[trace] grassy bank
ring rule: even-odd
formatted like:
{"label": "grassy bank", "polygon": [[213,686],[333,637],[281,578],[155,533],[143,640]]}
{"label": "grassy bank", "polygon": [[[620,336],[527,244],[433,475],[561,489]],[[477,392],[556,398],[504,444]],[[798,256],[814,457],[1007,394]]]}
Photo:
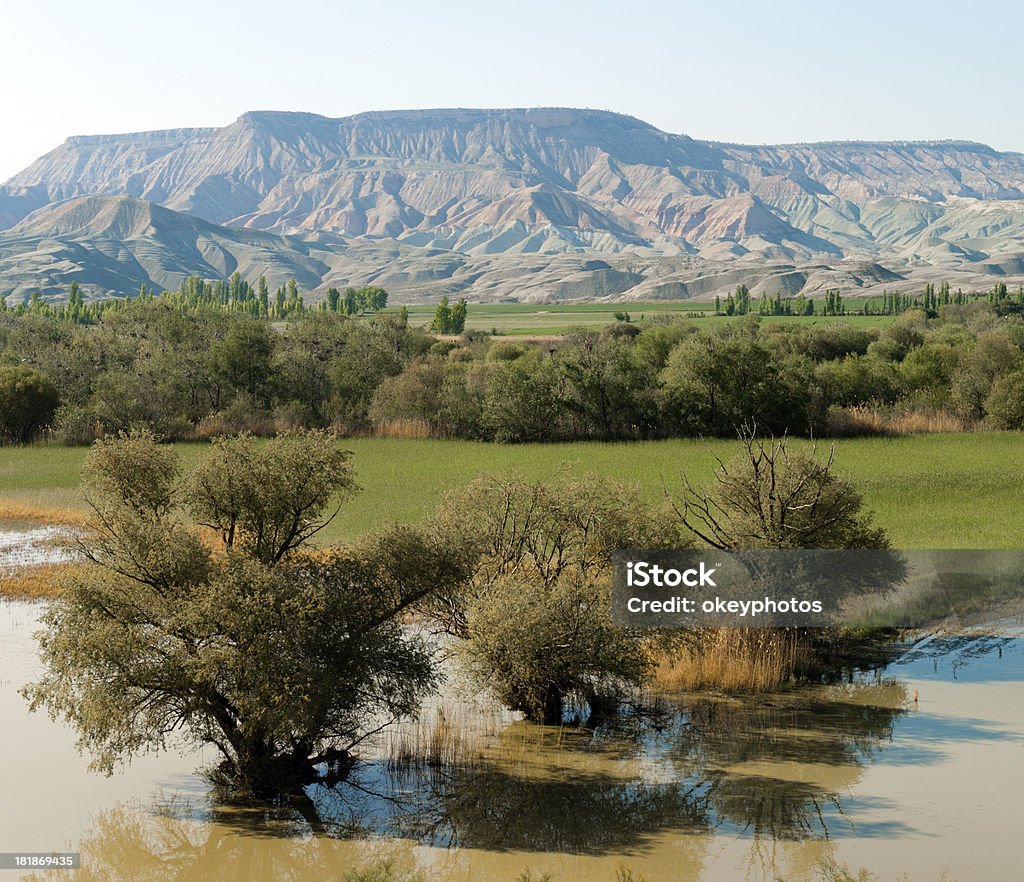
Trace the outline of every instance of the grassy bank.
{"label": "grassy bank", "polygon": [[[731,457],[737,445],[731,441],[679,440],[612,444],[590,443],[509,446],[460,441],[389,439],[346,439],[343,444],[354,452],[354,464],[362,492],[346,504],[337,519],[322,536],[328,542],[354,538],[392,521],[411,522],[428,515],[446,488],[463,485],[479,474],[516,471],[531,479],[546,478],[565,468],[579,475],[592,473],[639,485],[652,502],[660,498],[665,487],[676,491],[682,472],[699,484],[711,479],[716,456]],[[847,439],[836,442],[837,470],[852,477],[865,494],[867,504],[899,548],[970,547],[993,548],[1022,547],[1024,532],[1020,511],[1024,488],[1024,436],[1017,433],[958,433],[886,438]],[[82,512],[84,505],[79,487],[79,473],[87,449],[34,445],[26,448],[0,448],[0,519],[15,519],[18,512]],[[202,454],[205,444],[178,445],[186,461]]]}

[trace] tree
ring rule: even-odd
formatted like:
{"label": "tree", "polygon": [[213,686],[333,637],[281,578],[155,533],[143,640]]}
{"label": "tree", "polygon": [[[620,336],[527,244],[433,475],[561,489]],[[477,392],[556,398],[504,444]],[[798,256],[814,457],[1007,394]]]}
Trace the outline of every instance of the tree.
{"label": "tree", "polygon": [[994,330],[979,336],[975,345],[963,359],[962,368],[954,378],[951,387],[951,400],[958,415],[969,420],[981,420],[985,414],[985,403],[997,378],[1016,369],[1022,360],[1022,350],[1004,330]]}
{"label": "tree", "polygon": [[683,527],[708,546],[724,550],[779,548],[884,549],[890,546],[884,530],[873,526],[869,516],[863,512],[863,498],[848,480],[838,477],[833,470],[833,449],[821,460],[813,447],[810,453],[792,453],[786,438],[762,440],[750,428],[741,431],[741,452],[729,464],[719,461],[712,493],[697,490],[686,480],[681,500],[675,506]]}
{"label": "tree", "polygon": [[[741,451],[730,463],[719,462],[711,491],[698,490],[684,478],[682,498],[673,503],[682,527],[703,544],[716,549],[742,552],[748,549],[876,549],[874,554],[859,557],[840,581],[831,572],[824,582],[800,566],[800,560],[784,556],[747,560],[746,567],[754,585],[761,584],[766,591],[798,583],[805,592],[828,591],[835,597],[855,597],[887,591],[906,577],[906,568],[900,553],[892,551],[885,530],[875,527],[863,509],[863,498],[848,480],[838,477],[833,470],[833,450],[822,460],[812,446],[810,453],[791,453],[787,438],[759,439],[750,427],[741,432]],[[782,664],[786,676],[794,673],[798,657],[809,663],[821,647],[831,653],[830,645],[835,636],[833,629],[788,628],[784,629],[742,628],[728,635],[730,651],[762,662],[768,647],[792,640],[801,650],[788,652]],[[722,638],[718,628],[664,634],[669,646],[687,646],[690,653],[702,654]]]}
{"label": "tree", "polygon": [[266,323],[249,319],[232,322],[223,340],[213,346],[211,356],[216,372],[222,376],[228,385],[255,398],[267,399],[269,395],[269,385],[272,357],[276,340],[272,331]]}
{"label": "tree", "polygon": [[464,332],[467,313],[467,305],[465,299],[460,298],[454,307],[451,308],[449,325],[446,333],[455,334],[460,334]]}
{"label": "tree", "polygon": [[343,307],[344,314],[351,316],[358,312],[357,297],[356,289],[349,287],[345,289],[343,303]]}
{"label": "tree", "polygon": [[782,359],[777,358],[752,334],[740,328],[738,333],[703,333],[692,336],[673,350],[660,377],[663,389],[662,400],[666,425],[682,434],[708,434],[727,435],[735,433],[744,422],[752,420],[775,432],[805,431],[808,425],[806,385]]}
{"label": "tree", "polygon": [[[317,764],[346,765],[352,747],[383,721],[411,713],[436,679],[427,645],[402,630],[397,615],[461,573],[446,546],[424,531],[397,529],[352,549],[308,549],[305,541],[328,521],[339,498],[353,489],[349,458],[327,433],[281,436],[262,447],[247,438],[221,440],[194,473],[183,477],[175,451],[159,446],[151,435],[137,434],[97,443],[89,455],[84,480],[92,515],[90,532],[81,545],[88,564],[67,576],[61,597],[48,609],[41,645],[45,674],[24,690],[34,710],[41,707],[73,724],[97,769],[110,773],[117,762],[165,745],[170,738],[214,746],[223,758],[213,778],[232,791],[265,795],[301,786],[317,777]],[[186,512],[215,531],[213,538],[185,518]]]}
{"label": "tree", "polygon": [[647,432],[657,423],[654,393],[655,372],[646,370],[642,361],[634,357],[633,339],[610,334],[599,336],[593,332],[581,331],[568,334],[558,353],[558,368],[562,378],[559,388],[559,399],[573,419],[575,434],[606,439],[637,436]]}
{"label": "tree", "polygon": [[488,373],[481,417],[481,425],[490,439],[503,443],[522,443],[557,439],[563,432],[562,408],[558,396],[558,369],[554,361],[535,351],[519,359],[487,365],[492,370]]}
{"label": "tree", "polygon": [[451,308],[449,305],[449,300],[447,296],[443,296],[439,302],[434,315],[431,326],[431,330],[443,334],[447,334],[451,325]]}
{"label": "tree", "polygon": [[667,513],[652,512],[630,488],[593,480],[532,483],[515,477],[480,479],[463,490],[448,495],[436,518],[457,547],[477,548],[479,560],[475,575],[463,592],[432,594],[434,613],[464,639],[459,648],[481,685],[490,687],[505,704],[532,719],[554,724],[561,722],[564,703],[572,697],[588,703],[592,712],[615,707],[624,687],[638,682],[647,665],[633,634],[612,625],[610,567],[612,550],[631,547],[662,548],[679,545],[679,536]]}
{"label": "tree", "polygon": [[59,402],[57,389],[48,377],[36,370],[21,366],[0,367],[0,443],[26,443],[51,420]]}
{"label": "tree", "polygon": [[257,295],[260,317],[268,317],[270,312],[269,296],[269,292],[265,277],[261,275],[258,280]]}
{"label": "tree", "polygon": [[735,313],[739,315],[745,315],[749,313],[750,309],[750,292],[746,285],[741,284],[737,286],[735,293]]}
{"label": "tree", "polygon": [[994,428],[1015,430],[1024,429],[1024,370],[1019,370],[1003,375],[994,381],[984,406],[987,420]]}

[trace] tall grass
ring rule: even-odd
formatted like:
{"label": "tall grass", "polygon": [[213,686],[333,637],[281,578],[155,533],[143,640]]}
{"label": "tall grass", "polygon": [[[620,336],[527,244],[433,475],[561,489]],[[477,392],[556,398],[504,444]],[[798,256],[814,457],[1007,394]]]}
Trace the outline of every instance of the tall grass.
{"label": "tall grass", "polygon": [[60,595],[60,580],[71,571],[73,564],[46,563],[26,566],[7,572],[0,571],[0,597],[23,600],[51,599]]}
{"label": "tall grass", "polygon": [[86,518],[84,509],[65,506],[49,506],[37,503],[18,500],[0,498],[0,522],[16,522],[49,525],[58,525],[72,527],[80,527],[84,525]]}
{"label": "tall grass", "polygon": [[501,729],[497,716],[481,711],[454,710],[442,706],[434,711],[402,726],[392,728],[387,734],[386,761],[389,771],[399,774],[424,769],[435,770],[472,767],[478,763],[489,740],[495,737]]}
{"label": "tall grass", "polygon": [[653,672],[648,685],[659,691],[680,692],[716,689],[728,692],[764,692],[776,689],[792,678],[802,658],[802,647],[795,631],[785,629],[722,628],[704,631],[691,635],[693,640],[685,642],[676,640],[652,649]]}
{"label": "tall grass", "polygon": [[374,436],[380,438],[426,439],[432,437],[433,432],[429,423],[425,420],[413,419],[390,419],[377,422],[374,427]]}
{"label": "tall grass", "polygon": [[831,408],[823,428],[826,436],[834,438],[862,436],[884,436],[966,432],[975,427],[959,417],[946,411],[927,408],[879,408],[867,406],[856,406],[847,408]]}

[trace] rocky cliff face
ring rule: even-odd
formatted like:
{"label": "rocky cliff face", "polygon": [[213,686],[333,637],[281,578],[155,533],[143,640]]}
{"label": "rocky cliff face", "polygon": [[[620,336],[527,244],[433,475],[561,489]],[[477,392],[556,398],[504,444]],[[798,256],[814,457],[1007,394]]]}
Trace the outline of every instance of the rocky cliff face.
{"label": "rocky cliff face", "polygon": [[[522,110],[443,110],[369,113],[337,120],[306,113],[248,112],[227,127],[72,138],[0,187],[0,225],[8,239],[28,217],[33,236],[45,233],[39,224],[67,222],[67,216],[44,209],[64,200],[86,196],[132,196],[230,229],[345,238],[348,247],[385,243],[469,257],[594,252],[726,262],[890,261],[949,268],[971,267],[982,275],[1005,274],[1024,258],[1024,156],[966,142],[916,143],[837,143],[756,147],[706,142],[664,132],[632,117],[597,111],[550,108]],[[114,237],[121,228],[87,232],[88,236]]]}

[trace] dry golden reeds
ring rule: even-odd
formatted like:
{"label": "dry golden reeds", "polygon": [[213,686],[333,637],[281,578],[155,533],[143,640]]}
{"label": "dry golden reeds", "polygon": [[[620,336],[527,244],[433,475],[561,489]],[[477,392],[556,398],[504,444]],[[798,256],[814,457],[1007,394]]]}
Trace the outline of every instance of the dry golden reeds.
{"label": "dry golden reeds", "polygon": [[829,411],[823,432],[827,436],[900,435],[961,432],[970,431],[972,427],[968,422],[946,411],[928,408],[892,409],[879,409],[867,406],[856,406],[845,408],[833,408]]}
{"label": "dry golden reeds", "polygon": [[0,499],[0,521],[25,522],[29,523],[56,526],[83,527],[87,519],[87,511],[68,508],[49,507],[8,499]]}
{"label": "dry golden reeds", "polygon": [[23,600],[51,599],[60,595],[62,578],[68,574],[76,564],[60,563],[46,563],[25,566],[6,572],[0,572],[0,597]]}
{"label": "dry golden reeds", "polygon": [[690,643],[655,647],[651,652],[653,672],[648,685],[659,691],[680,692],[714,689],[730,692],[763,692],[777,688],[792,678],[800,657],[799,642],[795,631],[784,629],[722,628],[702,632]]}
{"label": "dry golden reeds", "polygon": [[378,421],[374,427],[374,436],[384,438],[401,438],[422,439],[432,437],[432,431],[429,423],[425,420],[413,419],[390,419]]}

